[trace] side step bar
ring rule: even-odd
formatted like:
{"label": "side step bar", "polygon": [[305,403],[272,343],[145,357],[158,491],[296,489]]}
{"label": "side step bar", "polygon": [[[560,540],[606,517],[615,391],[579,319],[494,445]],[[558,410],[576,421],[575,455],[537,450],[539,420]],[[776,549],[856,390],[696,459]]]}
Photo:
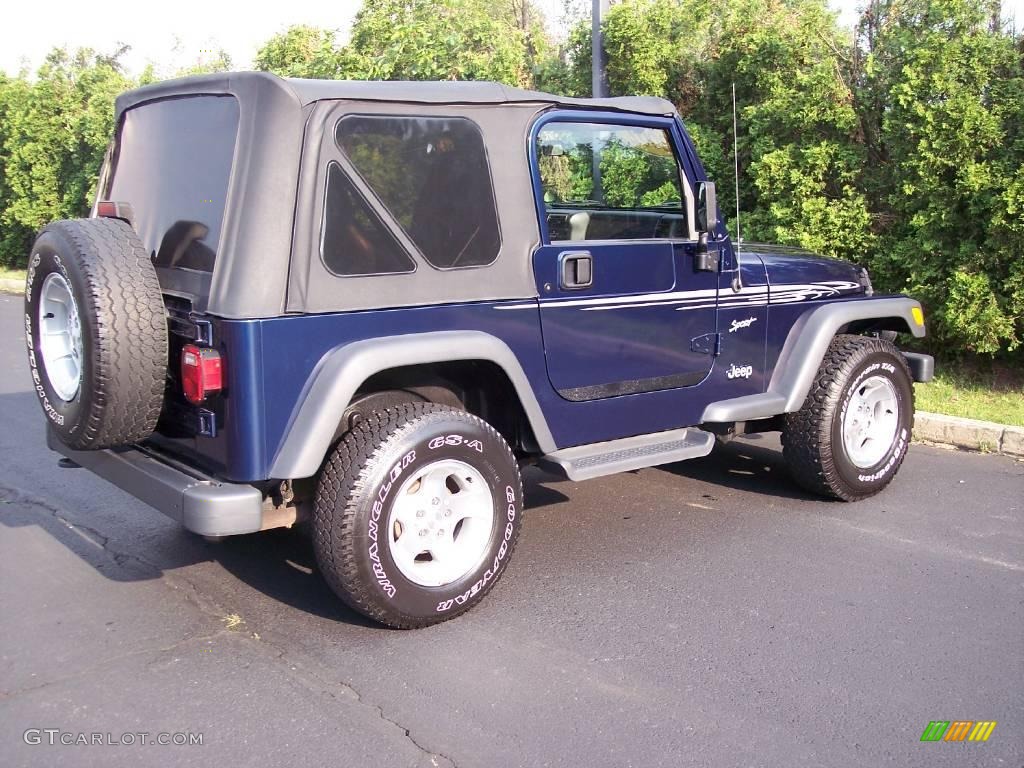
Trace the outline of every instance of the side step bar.
{"label": "side step bar", "polygon": [[692,427],[561,449],[546,455],[541,459],[540,464],[546,468],[560,470],[571,480],[579,481],[708,455],[715,444],[714,434]]}

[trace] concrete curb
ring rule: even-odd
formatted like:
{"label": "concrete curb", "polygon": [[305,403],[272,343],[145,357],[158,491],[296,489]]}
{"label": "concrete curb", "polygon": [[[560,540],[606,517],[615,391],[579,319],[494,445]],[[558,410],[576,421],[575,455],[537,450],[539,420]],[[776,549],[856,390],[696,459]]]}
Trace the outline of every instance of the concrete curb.
{"label": "concrete curb", "polygon": [[1024,427],[1018,427],[989,422],[918,411],[915,415],[915,423],[913,434],[915,440],[943,444],[976,451],[998,453],[1018,458],[1024,458]]}
{"label": "concrete curb", "polygon": [[24,280],[18,279],[0,278],[0,292],[22,295],[24,292],[25,284]]}

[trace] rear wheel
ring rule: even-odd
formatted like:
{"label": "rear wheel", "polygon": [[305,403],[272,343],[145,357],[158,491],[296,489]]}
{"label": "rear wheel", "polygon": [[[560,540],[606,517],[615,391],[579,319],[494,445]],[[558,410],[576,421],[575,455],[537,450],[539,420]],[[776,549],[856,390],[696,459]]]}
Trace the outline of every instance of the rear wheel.
{"label": "rear wheel", "polygon": [[906,362],[894,345],[883,339],[840,334],[832,341],[801,411],[785,415],[782,436],[784,454],[794,478],[803,488],[815,493],[850,501],[866,498],[879,492],[893,479],[906,455],[913,425],[914,401],[912,379]]}
{"label": "rear wheel", "polygon": [[30,369],[36,394],[55,434],[69,447],[80,450],[108,448],[141,440],[153,432],[162,406],[167,363],[167,327],[161,291],[152,262],[134,231],[123,221],[102,218],[52,222],[43,229],[34,244],[27,275],[24,319]]}
{"label": "rear wheel", "polygon": [[371,413],[344,436],[321,470],[313,518],[314,548],[321,571],[330,586],[349,607],[396,629],[421,627],[447,620],[469,609],[484,597],[506,567],[518,538],[522,512],[522,486],[517,463],[505,440],[483,420],[455,408],[427,403],[410,403]]}

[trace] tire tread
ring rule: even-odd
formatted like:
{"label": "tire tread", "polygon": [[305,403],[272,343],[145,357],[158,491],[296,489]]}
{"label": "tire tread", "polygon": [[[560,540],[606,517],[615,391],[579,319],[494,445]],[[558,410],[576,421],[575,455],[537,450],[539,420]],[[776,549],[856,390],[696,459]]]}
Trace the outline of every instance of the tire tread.
{"label": "tire tread", "polygon": [[[842,397],[845,385],[859,361],[866,355],[877,352],[884,353],[891,357],[910,380],[911,376],[907,363],[894,344],[885,339],[846,334],[839,334],[832,339],[802,407],[799,411],[785,414],[782,435],[783,453],[793,478],[802,488],[814,494],[849,501],[854,501],[873,495],[887,485],[895,475],[899,465],[888,476],[884,484],[867,492],[857,492],[842,480],[837,469],[831,436],[832,416]],[[911,387],[910,428],[913,426],[913,391]]]}
{"label": "tire tread", "polygon": [[79,307],[79,312],[94,311],[91,396],[83,426],[68,442],[70,447],[81,450],[103,449],[133,443],[148,437],[155,430],[163,402],[168,361],[167,320],[159,282],[150,258],[135,232],[123,221],[107,218],[56,221],[47,225],[41,232],[52,232],[72,246],[78,266],[84,276],[88,294],[84,299],[92,308]]}

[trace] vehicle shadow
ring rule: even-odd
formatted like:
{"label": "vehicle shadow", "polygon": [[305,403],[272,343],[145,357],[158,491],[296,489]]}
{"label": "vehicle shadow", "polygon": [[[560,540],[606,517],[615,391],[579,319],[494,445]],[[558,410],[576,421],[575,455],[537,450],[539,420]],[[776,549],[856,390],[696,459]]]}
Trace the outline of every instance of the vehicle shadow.
{"label": "vehicle shadow", "polygon": [[345,605],[332,591],[319,572],[308,528],[297,526],[289,529],[282,528],[249,535],[229,537],[217,543],[204,542],[212,559],[238,580],[266,596],[301,612],[337,622],[366,627],[380,626]]}
{"label": "vehicle shadow", "polygon": [[[320,575],[307,530],[300,526],[293,529],[282,529],[246,536],[230,537],[217,544],[201,543],[208,556],[241,581],[268,596],[301,611],[337,621],[366,626],[376,626],[341,603]],[[709,457],[665,466],[660,469],[669,473],[743,491],[797,500],[817,500],[813,496],[803,493],[790,478],[780,451],[776,448],[756,445],[757,436],[718,446]],[[570,498],[559,490],[548,486],[554,476],[538,468],[526,468],[523,473],[527,519],[531,511],[570,502]]]}
{"label": "vehicle shadow", "polygon": [[777,441],[774,437],[755,434],[736,439],[724,444],[717,444],[711,454],[705,457],[661,466],[659,469],[674,475],[742,491],[788,499],[804,501],[823,501],[820,497],[804,492],[791,477]]}
{"label": "vehicle shadow", "polygon": [[[250,535],[229,537],[218,543],[203,543],[210,557],[239,580],[269,597],[303,612],[329,619],[362,626],[375,627],[379,626],[344,605],[332,591],[320,574],[314,553],[308,523],[288,529],[278,529]],[[523,475],[527,517],[531,509],[569,501],[565,495],[542,485],[546,477],[540,472],[528,472]]]}
{"label": "vehicle shadow", "polygon": [[532,466],[524,468],[522,473],[525,508],[525,515],[528,519],[531,510],[547,507],[569,502],[571,498],[560,491],[544,484],[554,481],[559,481],[563,479],[541,468]]}
{"label": "vehicle shadow", "polygon": [[[334,621],[365,627],[379,626],[345,605],[331,590],[319,572],[307,525],[209,541],[170,524],[157,512],[125,495],[116,494],[123,502],[125,525],[113,530],[109,516],[91,519],[87,510],[68,508],[51,500],[83,478],[92,478],[84,469],[58,469],[58,454],[53,454],[52,484],[36,488],[32,495],[4,488],[0,480],[0,528],[38,527],[105,578],[119,582],[147,581],[207,563],[215,563],[235,578],[265,596],[297,610]],[[523,483],[528,510],[569,501],[565,495],[541,484],[548,478],[540,472],[526,471]],[[210,572],[185,575],[199,590]],[[31,396],[17,397],[31,402]],[[2,400],[13,400],[8,394]]]}
{"label": "vehicle shadow", "polygon": [[[103,482],[81,469],[57,469],[57,455],[41,451],[39,461],[53,460],[53,469],[45,473],[45,482],[36,485],[31,496],[4,488],[0,478],[0,527],[37,526],[106,578],[121,582],[157,579],[179,570],[200,567],[186,578],[201,586],[204,579],[217,577],[201,567],[205,563],[216,563],[226,572],[263,595],[299,610],[331,620],[361,626],[376,626],[343,604],[333,593],[320,574],[307,529],[301,526],[208,542],[175,526],[155,511],[119,492],[102,493],[98,484]],[[810,499],[790,479],[774,438],[766,438],[763,447],[757,435],[717,447],[709,457],[661,467],[666,473],[726,487],[797,500]],[[31,392],[0,395],[1,409],[10,429],[26,442],[42,441],[42,428]],[[523,471],[527,517],[530,511],[567,503],[570,499],[559,487],[551,487],[552,475],[530,466]],[[80,505],[69,501],[69,487],[89,501]],[[103,500],[97,503],[92,497],[97,494]]]}
{"label": "vehicle shadow", "polygon": [[327,619],[360,626],[377,626],[343,604],[332,592],[317,570],[311,542],[301,529],[278,529],[255,534],[229,537],[217,542],[207,541],[180,528],[168,526],[147,539],[144,546],[132,546],[105,536],[94,528],[71,520],[61,513],[44,515],[30,507],[38,503],[0,494],[0,524],[10,528],[32,525],[38,526],[93,569],[112,581],[129,582],[154,580],[186,568],[185,576],[194,587],[202,591],[206,574],[188,575],[187,569],[207,563],[216,563],[235,578],[269,598]]}

